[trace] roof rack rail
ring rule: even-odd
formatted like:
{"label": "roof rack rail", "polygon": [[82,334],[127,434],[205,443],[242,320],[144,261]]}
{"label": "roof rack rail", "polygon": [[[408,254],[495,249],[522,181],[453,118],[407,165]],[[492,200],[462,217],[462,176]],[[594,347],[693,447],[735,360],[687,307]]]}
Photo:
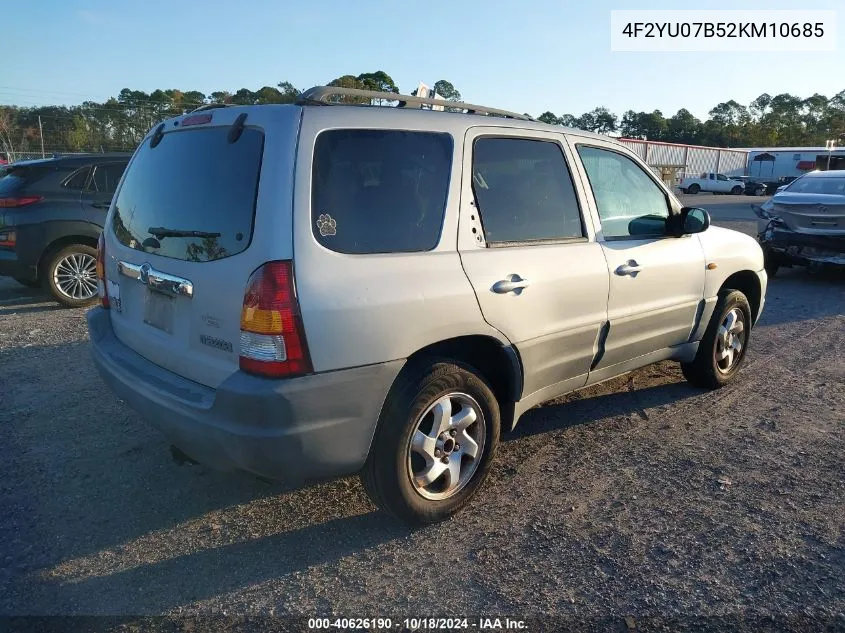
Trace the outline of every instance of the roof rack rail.
{"label": "roof rack rail", "polygon": [[461,102],[399,94],[395,93],[340,87],[323,86],[316,86],[301,93],[295,102],[300,105],[344,105],[343,103],[332,101],[332,97],[354,97],[373,100],[398,101],[399,107],[407,108],[412,104],[420,109],[423,105],[440,106],[445,108],[465,110],[467,114],[482,114],[529,121],[536,120],[529,116],[509,111]]}

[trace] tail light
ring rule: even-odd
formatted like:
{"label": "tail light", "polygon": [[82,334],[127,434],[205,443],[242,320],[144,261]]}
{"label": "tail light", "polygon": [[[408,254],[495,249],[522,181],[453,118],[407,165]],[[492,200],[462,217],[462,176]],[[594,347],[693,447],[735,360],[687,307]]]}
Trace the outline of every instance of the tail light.
{"label": "tail light", "polygon": [[109,309],[110,305],[105,275],[105,243],[103,233],[101,232],[98,239],[96,266],[96,270],[98,293],[103,308]]}
{"label": "tail light", "polygon": [[289,377],[310,373],[312,368],[298,302],[295,292],[292,263],[288,261],[275,261],[263,265],[250,276],[244,296],[241,319],[240,370],[254,374],[271,378]]}
{"label": "tail light", "polygon": [[8,230],[6,231],[0,231],[0,247],[13,248],[16,246],[16,231],[12,230]]}
{"label": "tail light", "polygon": [[0,208],[15,208],[27,206],[43,200],[43,196],[24,196],[26,197],[8,198],[0,198]]}

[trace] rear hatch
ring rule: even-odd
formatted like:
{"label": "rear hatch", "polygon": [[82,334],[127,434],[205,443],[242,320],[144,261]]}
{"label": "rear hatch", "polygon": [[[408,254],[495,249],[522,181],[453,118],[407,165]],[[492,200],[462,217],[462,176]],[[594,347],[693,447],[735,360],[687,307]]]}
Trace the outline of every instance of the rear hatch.
{"label": "rear hatch", "polygon": [[206,386],[215,387],[238,368],[241,308],[249,275],[267,261],[292,259],[291,210],[295,153],[301,109],[295,106],[260,106],[243,108],[220,108],[169,121],[148,135],[134,155],[119,188],[104,231],[106,287],[109,293],[111,322],[117,338],[153,363]]}
{"label": "rear hatch", "polygon": [[773,213],[782,219],[789,229],[801,233],[825,235],[845,235],[845,172],[841,175],[818,177],[805,177],[794,182],[788,189],[777,194],[773,199]]}
{"label": "rear hatch", "polygon": [[[4,166],[0,174],[0,208],[16,208],[29,205],[39,201],[40,197],[37,193],[27,192],[47,175],[56,170],[55,160],[48,159],[41,161],[30,161]],[[77,202],[79,197],[77,192]]]}

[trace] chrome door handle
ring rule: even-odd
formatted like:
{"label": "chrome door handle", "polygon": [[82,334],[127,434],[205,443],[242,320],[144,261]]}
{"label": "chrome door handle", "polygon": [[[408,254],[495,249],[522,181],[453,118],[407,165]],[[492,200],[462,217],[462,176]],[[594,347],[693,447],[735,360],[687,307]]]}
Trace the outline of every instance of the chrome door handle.
{"label": "chrome door handle", "polygon": [[526,279],[521,278],[518,274],[511,274],[505,279],[497,281],[492,287],[491,290],[496,293],[501,294],[512,292],[518,295],[530,284]]}
{"label": "chrome door handle", "polygon": [[642,269],[635,260],[629,260],[626,264],[621,265],[615,270],[615,274],[622,276],[628,275],[634,277],[638,276],[637,275]]}

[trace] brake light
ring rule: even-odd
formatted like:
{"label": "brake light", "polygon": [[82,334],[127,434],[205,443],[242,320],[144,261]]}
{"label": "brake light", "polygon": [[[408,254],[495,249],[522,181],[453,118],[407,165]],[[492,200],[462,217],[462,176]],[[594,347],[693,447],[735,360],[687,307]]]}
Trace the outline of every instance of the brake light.
{"label": "brake light", "polygon": [[110,309],[110,305],[105,275],[105,245],[103,232],[101,232],[98,239],[96,266],[96,274],[97,278],[98,294],[101,300],[102,307],[106,309]]}
{"label": "brake light", "polygon": [[211,122],[212,118],[212,114],[201,114],[199,115],[193,115],[189,116],[182,120],[181,125],[183,127],[187,126],[205,124]]}
{"label": "brake light", "polygon": [[14,248],[16,244],[16,231],[12,230],[10,231],[6,231],[0,232],[0,247]]}
{"label": "brake light", "polygon": [[240,370],[254,374],[272,378],[289,377],[310,373],[312,368],[298,302],[295,292],[292,263],[288,260],[265,263],[250,276],[244,296],[241,319]]}
{"label": "brake light", "polygon": [[27,206],[43,200],[43,196],[23,196],[25,197],[11,198],[0,198],[0,208],[17,208]]}

